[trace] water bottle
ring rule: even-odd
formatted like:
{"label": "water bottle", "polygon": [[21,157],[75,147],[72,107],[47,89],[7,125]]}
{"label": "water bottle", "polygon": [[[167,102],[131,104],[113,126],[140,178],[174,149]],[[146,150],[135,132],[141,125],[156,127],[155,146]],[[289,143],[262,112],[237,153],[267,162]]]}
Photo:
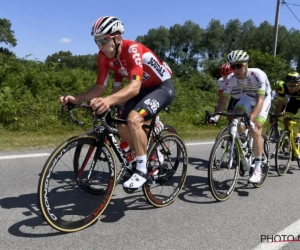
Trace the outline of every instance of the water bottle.
{"label": "water bottle", "polygon": [[130,147],[127,142],[123,141],[120,143],[120,147],[124,154],[128,162],[130,163],[134,161],[135,161],[135,159],[134,155],[133,155],[131,150]]}

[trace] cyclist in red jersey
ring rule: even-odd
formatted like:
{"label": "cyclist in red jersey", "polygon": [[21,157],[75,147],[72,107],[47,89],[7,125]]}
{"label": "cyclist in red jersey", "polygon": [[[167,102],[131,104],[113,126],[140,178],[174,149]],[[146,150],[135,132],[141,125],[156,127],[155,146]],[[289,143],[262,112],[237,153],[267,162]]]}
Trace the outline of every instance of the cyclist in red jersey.
{"label": "cyclist in red jersey", "polygon": [[[170,77],[172,73],[167,64],[162,61],[149,49],[142,44],[131,40],[123,40],[121,35],[125,32],[123,24],[118,18],[111,16],[103,16],[96,20],[93,25],[91,34],[99,48],[98,59],[98,77],[95,85],[85,92],[74,96],[70,95],[65,95],[60,97],[60,103],[65,106],[67,102],[74,103],[89,101],[93,108],[100,114],[108,110],[110,106],[125,102],[124,108],[121,115],[121,119],[127,119],[128,125],[121,125],[118,127],[121,138],[129,144],[131,149],[135,151],[137,163],[136,171],[129,180],[123,183],[123,187],[136,189],[142,186],[147,180],[146,153],[147,137],[141,125],[150,119],[172,102],[174,97],[174,87]],[[113,94],[102,98],[105,92],[110,69],[114,72],[114,85]],[[130,83],[121,89],[121,82],[123,77],[129,78]]]}

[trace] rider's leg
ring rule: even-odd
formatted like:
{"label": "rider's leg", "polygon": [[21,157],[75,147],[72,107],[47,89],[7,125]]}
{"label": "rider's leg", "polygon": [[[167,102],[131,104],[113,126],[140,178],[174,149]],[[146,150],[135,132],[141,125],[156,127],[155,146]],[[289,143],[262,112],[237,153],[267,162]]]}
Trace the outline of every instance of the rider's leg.
{"label": "rider's leg", "polygon": [[256,127],[255,130],[251,130],[251,134],[253,138],[253,156],[255,160],[255,165],[254,170],[252,175],[249,179],[249,182],[253,183],[257,183],[260,182],[261,178],[261,174],[262,170],[261,169],[263,153],[263,144],[264,142],[262,136],[261,137],[262,132],[262,128],[268,116],[268,114],[271,104],[270,97],[268,96],[266,97],[265,98],[264,103],[262,109],[260,113],[256,118],[254,122]]}
{"label": "rider's leg", "polygon": [[[300,105],[300,101],[295,98],[291,98],[287,105],[286,110],[284,114],[284,125],[285,129],[291,132],[292,131],[292,127],[291,122],[294,117],[294,116],[298,111]],[[293,151],[293,157],[298,157],[300,156],[294,140],[292,140],[291,143]]]}
{"label": "rider's leg", "polygon": [[[136,103],[134,107],[130,112],[127,118],[128,128],[129,126],[129,132],[132,138],[132,142],[137,158],[137,164],[136,168],[137,172],[127,181],[122,185],[127,188],[137,188],[142,186],[146,182],[147,178],[146,173],[147,175],[147,157],[146,153],[147,143],[147,136],[143,130],[142,125],[145,121],[149,121],[153,116],[157,114],[165,107],[171,103],[174,97],[174,87],[170,79],[168,79],[161,84],[153,88],[145,88],[141,90],[142,94],[141,93],[142,98]],[[127,108],[125,104],[124,111]],[[124,114],[123,110],[122,116]]]}

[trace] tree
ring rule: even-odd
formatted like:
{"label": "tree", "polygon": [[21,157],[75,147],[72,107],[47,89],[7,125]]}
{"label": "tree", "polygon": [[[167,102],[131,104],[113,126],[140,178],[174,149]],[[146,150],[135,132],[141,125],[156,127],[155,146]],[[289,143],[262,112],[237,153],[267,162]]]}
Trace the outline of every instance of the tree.
{"label": "tree", "polygon": [[17,41],[14,35],[14,31],[12,30],[11,29],[11,22],[7,19],[1,19],[0,17],[0,43],[6,43],[4,44],[9,45],[13,47],[14,47],[17,45]]}

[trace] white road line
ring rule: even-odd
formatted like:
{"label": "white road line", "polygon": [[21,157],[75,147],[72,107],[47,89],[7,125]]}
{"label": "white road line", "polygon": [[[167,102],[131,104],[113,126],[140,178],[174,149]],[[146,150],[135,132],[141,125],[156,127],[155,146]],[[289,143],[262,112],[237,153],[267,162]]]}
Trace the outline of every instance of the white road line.
{"label": "white road line", "polygon": [[[38,153],[36,154],[26,154],[16,155],[12,155],[0,156],[0,160],[14,159],[23,158],[41,157],[42,157],[51,155],[48,153]],[[215,143],[212,141],[208,141],[210,142],[202,142],[190,143],[186,143],[186,146],[190,146],[203,145],[211,144]]]}
{"label": "white road line", "polygon": [[211,142],[206,142],[192,143],[186,143],[186,146],[190,146],[201,145],[213,144],[215,142],[213,141],[209,141]]}
{"label": "white road line", "polygon": [[[290,240],[294,237],[295,240],[298,240],[298,236],[300,233],[300,220],[297,221],[285,228],[281,231],[273,235],[267,235],[271,238],[272,236],[274,238],[273,242],[271,242],[270,241],[271,239],[270,238],[269,242],[270,243],[264,242],[252,249],[255,250],[276,250],[280,249],[284,246],[290,242],[274,242],[274,241],[286,240],[286,239]],[[299,244],[299,242],[294,242],[294,244]]]}
{"label": "white road line", "polygon": [[16,155],[12,155],[0,156],[0,160],[12,159],[23,158],[39,157],[49,156],[51,154],[47,153],[39,153],[35,154],[26,154]]}

